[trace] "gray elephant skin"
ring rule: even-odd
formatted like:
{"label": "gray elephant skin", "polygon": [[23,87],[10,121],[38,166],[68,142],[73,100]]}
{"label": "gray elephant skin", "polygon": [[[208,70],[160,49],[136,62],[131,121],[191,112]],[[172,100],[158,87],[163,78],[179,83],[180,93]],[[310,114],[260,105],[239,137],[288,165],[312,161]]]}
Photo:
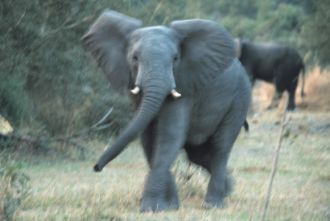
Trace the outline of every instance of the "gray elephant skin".
{"label": "gray elephant skin", "polygon": [[160,26],[142,27],[142,22],[138,20],[114,11],[107,10],[93,23],[89,30],[82,38],[85,49],[91,52],[113,87],[124,94],[131,89],[133,101],[137,104],[136,114],[130,123],[109,147],[104,152],[94,166],[94,171],[101,171],[105,165],[115,158],[136,136],[140,135],[142,145],[149,168],[140,207],[140,211],[160,211],[178,209],[179,201],[174,180],[170,170],[171,165],[175,160],[180,150],[184,149],[190,161],[205,168],[210,174],[210,178],[204,202],[205,207],[223,207],[224,199],[229,193],[230,185],[226,169],[228,158],[235,141],[245,120],[250,102],[251,90],[249,80],[243,68],[235,57],[235,47],[233,41],[225,30],[215,22],[198,19],[175,21],[168,26]]}
{"label": "gray elephant skin", "polygon": [[[245,41],[236,40],[237,56],[245,68],[253,84],[257,78],[258,79],[274,84],[276,91],[269,109],[277,106],[284,91],[287,91],[289,96],[287,106],[287,110],[293,110],[296,108],[295,99],[296,87],[297,89],[299,75],[301,72],[304,74],[304,64],[302,59],[298,52],[293,48],[288,46],[275,43],[256,43]],[[303,76],[303,82],[301,90],[301,96],[304,97],[304,75]]]}

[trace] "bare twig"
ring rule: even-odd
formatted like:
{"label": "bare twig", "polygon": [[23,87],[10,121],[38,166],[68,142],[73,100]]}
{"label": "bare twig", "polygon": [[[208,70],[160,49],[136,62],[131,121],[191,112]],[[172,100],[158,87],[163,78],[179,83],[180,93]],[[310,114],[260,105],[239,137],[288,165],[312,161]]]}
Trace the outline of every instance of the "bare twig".
{"label": "bare twig", "polygon": [[157,5],[153,13],[149,19],[149,23],[152,22],[152,21],[160,8],[162,7],[163,1],[164,0],[161,0]]}
{"label": "bare twig", "polygon": [[103,117],[96,123],[92,126],[88,128],[82,130],[72,134],[71,135],[59,136],[52,139],[54,141],[62,141],[69,140],[75,138],[84,136],[93,131],[98,131],[103,130],[111,126],[113,124],[111,123],[107,123],[105,124],[106,121],[109,120],[109,116],[110,116],[113,110],[112,106]]}
{"label": "bare twig", "polygon": [[6,36],[15,28],[19,25],[25,16],[26,14],[26,10],[27,10],[25,7],[24,11],[18,20],[15,25],[8,29],[6,33],[3,35]]}
{"label": "bare twig", "polygon": [[272,187],[275,175],[277,171],[278,162],[279,158],[280,151],[282,144],[283,139],[285,134],[284,133],[286,127],[289,121],[286,116],[286,111],[284,111],[282,116],[281,123],[280,132],[274,155],[273,161],[271,174],[269,180],[266,196],[264,205],[261,212],[261,221],[265,221],[269,204],[271,196]]}
{"label": "bare twig", "polygon": [[80,25],[93,19],[95,17],[91,16],[86,16],[88,17],[84,17],[83,19],[69,25],[66,24],[70,21],[72,20],[68,19],[62,23],[59,27],[48,32],[43,35],[42,38],[50,37],[51,36],[59,32],[66,30],[72,29]]}
{"label": "bare twig", "polygon": [[105,115],[95,124],[90,128],[96,128],[100,126],[105,122],[106,122],[106,121],[109,117],[113,110],[112,106]]}

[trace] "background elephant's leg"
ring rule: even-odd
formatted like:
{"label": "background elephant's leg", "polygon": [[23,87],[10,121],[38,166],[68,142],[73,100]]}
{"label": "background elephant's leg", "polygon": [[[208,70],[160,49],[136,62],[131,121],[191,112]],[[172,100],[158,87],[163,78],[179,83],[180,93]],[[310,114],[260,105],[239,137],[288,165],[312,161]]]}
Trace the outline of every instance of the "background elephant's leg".
{"label": "background elephant's leg", "polygon": [[276,89],[275,92],[275,93],[270,104],[267,108],[269,110],[275,108],[277,108],[279,104],[280,100],[282,97],[283,92],[281,92]]}
{"label": "background elephant's leg", "polygon": [[279,105],[280,100],[282,97],[283,92],[286,88],[285,87],[284,77],[286,77],[283,75],[284,69],[283,71],[281,67],[277,67],[275,71],[274,69],[274,76],[275,76],[273,81],[275,88],[275,93],[270,104],[267,108],[269,110],[275,108],[277,108]]}
{"label": "background elephant's leg", "polygon": [[287,110],[291,111],[295,109],[296,105],[295,104],[295,94],[298,82],[298,78],[297,78],[292,81],[290,86],[288,90],[288,96],[289,94],[288,99]]}
{"label": "background elephant's leg", "polygon": [[209,142],[211,150],[212,155],[211,162],[211,175],[204,204],[204,208],[213,207],[222,208],[224,205],[224,198],[230,194],[232,187],[232,183],[229,175],[227,171],[227,164],[230,153],[232,146],[238,135],[240,131],[244,121],[242,117],[246,117],[243,113],[232,111],[230,114],[222,124],[221,126]]}
{"label": "background elephant's leg", "polygon": [[177,209],[179,205],[175,182],[170,171],[170,168],[185,140],[188,126],[189,112],[189,105],[186,105],[184,100],[182,99],[165,105],[159,116],[157,124],[156,143],[151,164],[151,169],[148,175],[141,204],[141,211],[160,211],[172,209]]}
{"label": "background elephant's leg", "polygon": [[153,150],[155,147],[155,139],[156,123],[154,119],[146,129],[141,135],[141,144],[143,148],[144,152],[149,168],[151,167],[152,158],[153,154]]}

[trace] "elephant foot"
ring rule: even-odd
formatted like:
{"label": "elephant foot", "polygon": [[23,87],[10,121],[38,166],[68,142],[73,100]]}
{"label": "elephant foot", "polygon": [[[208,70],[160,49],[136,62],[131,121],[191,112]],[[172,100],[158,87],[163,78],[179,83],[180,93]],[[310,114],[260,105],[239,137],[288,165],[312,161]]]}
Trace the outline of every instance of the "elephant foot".
{"label": "elephant foot", "polygon": [[226,205],[223,198],[219,199],[213,198],[208,198],[206,199],[205,199],[202,205],[203,208],[207,209],[211,209],[215,208],[222,209],[226,207]]}
{"label": "elephant foot", "polygon": [[271,103],[271,105],[270,103],[266,109],[268,111],[274,109],[276,109],[279,105],[279,100],[273,100]]}
{"label": "elephant foot", "polygon": [[277,108],[277,105],[271,104],[268,106],[267,106],[266,110],[269,111],[273,110],[273,109]]}
{"label": "elephant foot", "polygon": [[177,210],[179,207],[179,203],[177,200],[167,201],[163,199],[151,198],[144,198],[143,200],[142,198],[140,209],[141,212],[159,212],[173,210]]}
{"label": "elephant foot", "polygon": [[294,109],[296,109],[294,105],[290,105],[287,107],[287,111],[292,112],[296,110]]}

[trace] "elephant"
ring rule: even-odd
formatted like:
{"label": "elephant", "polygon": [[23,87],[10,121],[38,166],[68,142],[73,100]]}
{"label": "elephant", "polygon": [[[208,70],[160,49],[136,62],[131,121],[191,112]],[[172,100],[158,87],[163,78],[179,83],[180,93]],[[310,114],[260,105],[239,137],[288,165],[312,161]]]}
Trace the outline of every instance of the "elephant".
{"label": "elephant", "polygon": [[229,194],[230,186],[230,180],[226,169],[229,156],[233,145],[245,121],[251,97],[251,86],[243,67],[235,56],[235,48],[233,40],[222,26],[213,21],[202,19],[194,19],[173,21],[167,26],[143,26],[141,21],[137,19],[112,10],[106,10],[96,19],[82,39],[85,50],[90,53],[104,73],[113,88],[125,95],[130,95],[136,106],[135,114],[127,126],[118,136],[113,143],[108,145],[93,168],[95,172],[101,171],[105,165],[118,156],[129,143],[139,135],[148,166],[148,172],[140,205],[140,212],[155,212],[179,209],[179,201],[175,183],[171,171],[171,166],[182,149],[186,151],[188,160],[206,169],[211,174],[204,202],[206,208],[212,207],[221,208],[224,204],[224,198]]}
{"label": "elephant", "polygon": [[302,80],[301,97],[303,98],[305,94],[304,91],[304,74],[305,70],[304,63],[298,52],[294,48],[276,43],[257,43],[235,39],[236,47],[236,54],[248,74],[253,85],[256,80],[259,79],[275,85],[276,92],[268,109],[278,106],[279,101],[284,91],[287,91],[289,96],[286,109],[290,111],[294,110],[296,108],[295,99],[295,94],[298,82],[300,72],[302,72]]}

